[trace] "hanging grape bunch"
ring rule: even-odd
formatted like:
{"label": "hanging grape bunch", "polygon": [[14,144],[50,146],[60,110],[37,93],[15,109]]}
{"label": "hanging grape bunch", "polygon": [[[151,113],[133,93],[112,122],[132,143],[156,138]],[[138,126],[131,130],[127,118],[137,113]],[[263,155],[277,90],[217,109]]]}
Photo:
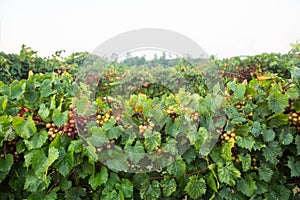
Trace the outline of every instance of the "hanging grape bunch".
{"label": "hanging grape bunch", "polygon": [[13,155],[15,160],[18,160],[19,158],[19,153],[17,152],[16,145],[19,139],[17,138],[14,139],[10,141],[4,141],[3,143],[3,147],[0,151],[0,158],[5,158],[8,153]]}
{"label": "hanging grape bunch", "polygon": [[190,115],[190,117],[191,121],[196,122],[198,122],[200,115],[199,113],[194,110],[191,110]]}
{"label": "hanging grape bunch", "polygon": [[175,119],[179,117],[179,114],[176,113],[177,109],[172,106],[169,106],[166,111],[170,118],[171,118],[171,119],[173,123]]}
{"label": "hanging grape bunch", "polygon": [[77,133],[78,133],[76,128],[75,125],[74,115],[72,111],[69,111],[68,116],[69,120],[68,122],[64,124],[63,131],[63,133],[68,135],[70,137],[74,138]]}
{"label": "hanging grape bunch", "polygon": [[73,111],[73,107],[74,106],[70,105],[70,110],[68,114],[68,122],[63,125],[64,126],[58,127],[54,124],[56,123],[48,123],[46,124],[46,128],[48,132],[49,137],[51,142],[57,135],[58,134],[60,135],[65,134],[70,137],[74,139],[75,136],[78,132],[76,128],[75,123]]}
{"label": "hanging grape bunch", "polygon": [[47,123],[46,126],[46,128],[48,132],[49,138],[50,136],[50,141],[51,141],[55,138],[57,134],[61,134],[60,135],[63,133],[60,127],[59,129],[55,124],[56,123]]}
{"label": "hanging grape bunch", "polygon": [[[111,113],[111,111],[108,111],[105,113],[102,112],[100,108],[97,114],[97,123],[101,126],[103,126],[108,120],[113,119],[114,119],[114,117]],[[120,120],[119,117],[118,120]]]}
{"label": "hanging grape bunch", "polygon": [[251,171],[258,171],[258,162],[256,157],[252,157],[251,162],[251,169],[250,167]]}
{"label": "hanging grape bunch", "polygon": [[291,123],[295,126],[298,134],[300,133],[300,113],[293,111],[292,110],[289,114],[289,118]]}
{"label": "hanging grape bunch", "polygon": [[144,133],[145,132],[148,130],[150,130],[150,131],[154,128],[155,124],[153,122],[149,123],[147,124],[149,125],[141,125],[143,124],[139,125],[139,133],[138,134],[142,136]]}
{"label": "hanging grape bunch", "polygon": [[221,140],[221,142],[222,144],[227,142],[232,138],[235,144],[237,138],[236,134],[232,131],[227,131],[225,132],[220,136]]}
{"label": "hanging grape bunch", "polygon": [[242,113],[245,105],[245,102],[241,102],[243,103],[239,103],[235,104],[235,106],[240,113]]}

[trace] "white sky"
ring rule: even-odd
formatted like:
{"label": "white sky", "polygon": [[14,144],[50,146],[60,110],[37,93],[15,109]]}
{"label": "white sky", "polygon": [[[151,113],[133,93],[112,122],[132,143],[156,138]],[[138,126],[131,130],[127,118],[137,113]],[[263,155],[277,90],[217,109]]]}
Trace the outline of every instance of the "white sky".
{"label": "white sky", "polygon": [[185,35],[196,42],[210,55],[215,55],[220,58],[238,55],[251,55],[266,52],[277,52],[286,53],[290,48],[289,43],[294,42],[300,38],[300,0],[294,0],[188,0],[88,0],[82,1],[72,0],[0,0],[0,20],[1,24],[0,37],[0,51],[11,52],[19,52],[22,44],[29,46],[38,51],[40,56],[49,56],[57,50],[66,50],[68,54],[77,51],[92,51],[103,42],[115,35],[138,28],[162,28],[172,30]]}

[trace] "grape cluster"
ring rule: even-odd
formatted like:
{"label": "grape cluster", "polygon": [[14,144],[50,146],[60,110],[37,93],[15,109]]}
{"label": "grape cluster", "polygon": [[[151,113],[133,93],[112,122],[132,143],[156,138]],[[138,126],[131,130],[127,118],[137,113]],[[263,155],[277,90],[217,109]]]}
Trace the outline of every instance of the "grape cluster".
{"label": "grape cluster", "polygon": [[298,113],[294,112],[290,112],[289,117],[290,120],[293,125],[299,125],[300,123],[300,115]]}
{"label": "grape cluster", "polygon": [[69,111],[68,116],[69,120],[68,122],[64,124],[63,129],[63,133],[68,135],[70,137],[74,138],[74,136],[78,133],[76,128],[75,125],[74,115],[72,111]]}
{"label": "grape cluster", "polygon": [[290,120],[293,125],[296,126],[297,132],[298,133],[300,133],[300,113],[294,112],[290,112],[289,117]]}
{"label": "grape cluster", "polygon": [[22,108],[23,107],[20,107],[18,108],[19,112],[17,115],[19,117],[23,117],[27,114],[30,113],[30,109],[26,107]]}
{"label": "grape cluster", "polygon": [[238,157],[237,155],[232,155],[232,158],[231,158],[233,162],[240,163],[241,161]]}
{"label": "grape cluster", "polygon": [[50,141],[51,141],[55,138],[57,134],[61,134],[60,135],[64,132],[56,126],[55,123],[47,123],[46,126],[47,131],[48,129],[48,134],[50,137]]}
{"label": "grape cluster", "polygon": [[58,127],[54,124],[56,123],[48,123],[46,124],[46,128],[50,137],[50,141],[52,141],[56,136],[58,134],[60,135],[65,134],[70,137],[74,138],[77,133],[78,135],[78,132],[75,125],[74,115],[72,111],[69,111],[68,116],[68,122],[63,125],[64,126]]}
{"label": "grape cluster", "polygon": [[235,106],[239,112],[243,112],[244,106],[245,106],[245,102],[241,102],[243,103],[239,103],[235,104]]}
{"label": "grape cluster", "polygon": [[252,157],[251,162],[251,168],[249,168],[253,171],[258,171],[258,165],[257,167],[258,162],[257,164],[257,159],[254,157]]}
{"label": "grape cluster", "polygon": [[235,142],[237,138],[236,134],[232,131],[227,131],[223,133],[220,138],[221,138],[221,142],[222,144],[229,141],[232,137],[234,141]]}
{"label": "grape cluster", "polygon": [[19,158],[19,154],[16,149],[16,145],[18,141],[18,138],[16,138],[10,141],[6,141],[3,143],[4,149],[3,147],[3,151],[4,152],[0,153],[0,158],[5,158],[5,156],[8,152],[9,153],[13,155],[15,160],[18,160]]}
{"label": "grape cluster", "polygon": [[200,114],[194,110],[191,110],[190,115],[191,121],[196,122],[198,122],[198,120],[200,116]]}
{"label": "grape cluster", "polygon": [[154,128],[155,124],[152,122],[147,125],[139,125],[139,131],[138,133],[141,137],[143,135],[145,131],[150,130],[152,130]]}
{"label": "grape cluster", "polygon": [[[98,113],[97,118],[97,123],[101,126],[103,126],[108,120],[113,119],[114,119],[114,116],[110,114],[112,113],[109,111],[104,114],[101,112],[101,109]],[[120,120],[119,118],[118,116],[118,120]]]}
{"label": "grape cluster", "polygon": [[174,106],[170,106],[166,109],[168,110],[166,111],[170,118],[171,118],[171,119],[173,123],[175,119],[179,117],[179,115],[175,112],[177,111],[176,108],[172,107]]}

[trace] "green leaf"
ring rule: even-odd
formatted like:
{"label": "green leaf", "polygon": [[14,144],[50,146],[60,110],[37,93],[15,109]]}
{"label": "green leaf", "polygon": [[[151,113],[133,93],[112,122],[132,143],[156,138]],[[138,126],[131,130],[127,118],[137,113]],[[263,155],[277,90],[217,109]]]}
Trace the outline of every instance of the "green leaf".
{"label": "green leaf", "polygon": [[221,152],[222,157],[227,161],[230,161],[232,158],[232,154],[231,149],[234,147],[235,143],[234,139],[232,137],[231,139],[222,145]]}
{"label": "green leaf", "polygon": [[91,102],[89,100],[85,99],[81,100],[75,99],[74,101],[74,105],[79,116],[80,115],[89,116],[97,112],[97,110],[95,106],[91,104]]}
{"label": "green leaf", "polygon": [[94,174],[90,177],[89,182],[89,183],[94,191],[95,189],[96,191],[96,188],[103,184],[105,184],[107,182],[108,176],[107,168],[104,166],[102,166],[101,169],[100,173],[97,173],[95,176]]}
{"label": "green leaf", "polygon": [[60,127],[61,126],[68,122],[68,115],[69,111],[66,110],[66,111],[62,113],[58,110],[57,109],[53,111],[52,119],[56,126]]}
{"label": "green leaf", "polygon": [[0,158],[0,183],[4,180],[6,176],[9,172],[13,164],[14,160],[12,154],[6,154],[6,157],[4,158]]}
{"label": "green leaf", "polygon": [[299,156],[300,154],[300,137],[298,134],[295,138],[295,142],[297,150],[297,156]]}
{"label": "green leaf", "polygon": [[8,101],[8,100],[7,96],[1,96],[0,99],[0,111],[4,111],[6,108]]}
{"label": "green leaf", "polygon": [[40,133],[38,133],[36,134],[28,140],[24,139],[24,142],[28,150],[34,149],[37,148],[41,148],[45,142],[46,142],[48,138],[48,134],[47,131],[44,130]]}
{"label": "green leaf", "polygon": [[185,162],[181,159],[183,158],[178,158],[177,160],[167,167],[167,170],[169,174],[173,175],[178,179],[184,175],[185,174],[186,166]]}
{"label": "green leaf", "polygon": [[11,91],[11,97],[12,99],[17,98],[21,98],[22,95],[25,91],[26,84],[24,83],[18,82],[20,81],[16,81],[14,82],[10,85]]}
{"label": "green leaf", "polygon": [[236,134],[237,135],[243,136],[247,136],[249,134],[250,130],[250,128],[248,124],[244,124],[242,125],[237,125],[234,131]]}
{"label": "green leaf", "polygon": [[193,175],[194,176],[190,176],[189,181],[184,190],[186,191],[189,196],[193,199],[196,199],[200,197],[206,193],[206,184],[204,179],[202,178],[197,179],[199,178],[197,176]]}
{"label": "green leaf", "polygon": [[186,163],[188,163],[188,164],[195,160],[198,154],[193,146],[192,146],[186,150],[182,156]]}
{"label": "green leaf", "polygon": [[299,177],[300,175],[300,161],[296,161],[296,163],[294,157],[289,156],[288,159],[288,166],[290,169],[291,177]]}
{"label": "green leaf", "polygon": [[109,190],[105,188],[102,192],[102,194],[100,198],[102,200],[113,200],[111,199],[119,200],[119,197],[117,191],[115,189],[111,190]]}
{"label": "green leaf", "polygon": [[243,99],[244,97],[245,91],[246,89],[244,85],[242,84],[240,84],[235,88],[234,95],[237,99]]}
{"label": "green leaf", "polygon": [[251,135],[247,135],[249,136],[243,137],[237,136],[237,141],[236,139],[237,145],[241,147],[249,150],[250,151],[251,151],[255,144],[255,140],[253,136]]}
{"label": "green leaf", "polygon": [[109,168],[113,170],[120,171],[126,171],[128,168],[129,167],[127,161],[128,157],[123,152],[121,153],[117,151],[113,150],[111,150],[108,152],[109,156],[110,157],[106,158],[106,163]]}
{"label": "green leaf", "polygon": [[237,190],[241,191],[244,194],[249,197],[251,197],[253,195],[257,188],[256,184],[251,175],[247,175],[244,179],[239,180],[237,183]]}
{"label": "green leaf", "polygon": [[45,80],[44,80],[41,86],[40,95],[41,93],[41,98],[47,97],[51,95],[52,94],[58,93],[57,92],[57,90],[53,90],[51,87],[51,80],[47,79]]}
{"label": "green leaf", "polygon": [[277,184],[277,185],[270,187],[269,188],[269,193],[265,194],[272,199],[285,200],[289,200],[290,198],[291,193],[290,189],[286,188],[283,184]]}
{"label": "green leaf", "polygon": [[161,193],[160,187],[159,186],[159,182],[157,181],[152,181],[150,184],[150,181],[146,179],[141,185],[140,191],[140,195],[141,199],[151,200],[154,199],[158,199],[160,197]]}
{"label": "green leaf", "polygon": [[218,165],[218,175],[220,182],[228,184],[230,186],[234,186],[236,183],[236,179],[239,178],[240,178],[241,174],[239,170],[234,166],[232,162],[228,162],[224,165]]}
{"label": "green leaf", "polygon": [[176,191],[177,186],[176,182],[173,178],[167,177],[165,177],[161,182],[160,184],[162,189],[163,195],[165,196],[169,196],[174,192]]}
{"label": "green leaf", "polygon": [[122,179],[122,183],[121,184],[117,183],[116,185],[116,189],[120,190],[118,191],[122,193],[125,198],[131,198],[133,195],[133,186],[132,182],[127,179]]}
{"label": "green leaf", "polygon": [[43,121],[47,121],[47,117],[48,117],[50,113],[49,109],[44,105],[46,104],[41,104],[39,109],[38,113]]}
{"label": "green leaf", "polygon": [[279,162],[277,158],[277,157],[282,155],[282,150],[278,143],[278,142],[273,141],[269,143],[265,149],[264,147],[263,154],[266,160],[267,161],[273,164],[277,164]]}
{"label": "green leaf", "polygon": [[66,191],[70,189],[72,185],[72,181],[64,179],[61,181],[60,187],[62,191]]}
{"label": "green leaf", "polygon": [[0,158],[0,171],[3,172],[9,172],[12,166],[14,160],[12,154],[6,154],[6,157],[4,158]]}
{"label": "green leaf", "polygon": [[251,158],[250,154],[246,153],[240,153],[238,156],[242,164],[242,168],[244,172],[249,171],[251,167]]}
{"label": "green leaf", "polygon": [[17,135],[25,139],[28,139],[37,132],[37,130],[34,122],[30,116],[29,116],[27,120],[21,117],[15,117],[13,121],[13,126],[16,131]]}
{"label": "green leaf", "polygon": [[263,135],[264,141],[267,142],[273,141],[275,137],[275,131],[274,133],[273,129],[269,129],[262,133]]}
{"label": "green leaf", "polygon": [[265,182],[270,182],[273,174],[274,173],[272,169],[267,165],[269,164],[263,163],[259,166],[258,172],[259,170],[259,176],[260,180],[267,181]]}
{"label": "green leaf", "polygon": [[[268,98],[268,104],[270,109],[275,113],[282,113],[286,110],[285,109],[289,104],[289,99],[288,95],[285,95],[280,92],[282,91],[278,92],[273,90],[272,89]],[[278,85],[273,85],[276,86]]]}
{"label": "green leaf", "polygon": [[[45,179],[47,180],[43,180],[42,178],[36,176],[34,171],[32,170],[28,170],[26,174],[26,178],[24,188],[24,190],[31,192],[37,192],[37,191],[45,189],[48,185],[49,184],[49,180]],[[45,181],[47,182],[45,183],[44,181]]]}
{"label": "green leaf", "polygon": [[214,174],[211,172],[209,172],[205,177],[205,179],[208,185],[214,192],[218,192],[217,186]]}
{"label": "green leaf", "polygon": [[251,132],[253,136],[258,137],[261,133],[261,126],[259,122],[258,121],[254,121],[253,125],[252,126]]}
{"label": "green leaf", "polygon": [[134,146],[128,145],[126,145],[124,149],[126,154],[126,156],[127,154],[129,159],[132,163],[137,164],[143,157],[144,159],[145,153],[144,148],[142,143],[140,141],[136,141],[135,145]]}
{"label": "green leaf", "polygon": [[280,134],[279,135],[279,143],[283,145],[288,145],[292,143],[294,138],[293,139],[293,134],[292,136],[291,132],[285,131],[287,130],[282,129]]}
{"label": "green leaf", "polygon": [[267,119],[268,121],[268,125],[272,128],[274,128],[281,127],[281,126],[289,124],[289,116],[286,114],[281,113],[277,113],[271,116]]}
{"label": "green leaf", "polygon": [[144,135],[145,138],[145,142],[144,142],[146,150],[151,151],[153,151],[155,148],[156,147],[160,146],[161,142],[161,136],[159,132],[147,130]]}
{"label": "green leaf", "polygon": [[243,195],[238,191],[234,188],[231,188],[225,187],[218,193],[219,197],[218,199],[222,199],[229,200],[246,200],[245,196]]}
{"label": "green leaf", "polygon": [[83,199],[84,196],[86,196],[86,190],[85,188],[73,187],[74,188],[70,188],[66,193],[65,191],[65,199],[79,200]]}

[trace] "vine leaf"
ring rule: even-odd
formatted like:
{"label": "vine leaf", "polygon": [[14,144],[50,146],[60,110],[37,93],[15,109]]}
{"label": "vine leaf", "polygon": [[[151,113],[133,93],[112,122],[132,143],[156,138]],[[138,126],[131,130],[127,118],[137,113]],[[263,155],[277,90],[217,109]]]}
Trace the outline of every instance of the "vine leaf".
{"label": "vine leaf", "polygon": [[249,175],[248,175],[244,178],[238,181],[237,184],[237,190],[238,190],[247,196],[250,197],[252,196],[257,188],[256,184],[251,175],[250,173]]}
{"label": "vine leaf", "polygon": [[244,153],[240,153],[238,156],[242,164],[242,168],[244,172],[249,171],[251,167],[251,158],[250,154]]}
{"label": "vine leaf", "polygon": [[258,170],[259,174],[259,175],[260,180],[267,181],[265,182],[270,182],[271,179],[274,172],[273,171],[266,163],[262,163],[259,168]]}
{"label": "vine leaf", "polygon": [[279,162],[277,158],[277,157],[282,155],[282,150],[278,143],[279,142],[273,141],[269,143],[266,148],[264,148],[263,152],[264,158],[265,156],[266,161],[270,162],[272,164],[277,164]]}
{"label": "vine leaf", "polygon": [[196,199],[200,197],[206,193],[206,184],[204,179],[202,178],[197,179],[199,178],[197,176],[193,175],[194,176],[190,176],[189,181],[184,190],[187,192],[187,193],[191,198]]}
{"label": "vine leaf", "polygon": [[37,129],[33,120],[31,119],[33,118],[29,116],[27,120],[21,117],[15,117],[13,121],[13,126],[16,131],[17,135],[25,139],[29,139],[32,136],[37,132]]}
{"label": "vine leaf", "polygon": [[284,130],[283,129],[279,135],[279,140],[280,144],[284,145],[288,145],[292,143],[293,139],[294,139],[292,133]]}
{"label": "vine leaf", "polygon": [[59,127],[68,122],[68,115],[69,111],[66,111],[62,113],[58,110],[57,109],[53,111],[53,113],[52,117],[53,121],[55,124],[56,125]]}
{"label": "vine leaf", "polygon": [[165,196],[169,196],[174,192],[176,191],[177,186],[176,182],[173,178],[167,177],[165,177],[161,182],[160,184],[162,189],[163,195]]}
{"label": "vine leaf", "polygon": [[300,161],[296,161],[295,163],[295,159],[293,157],[289,156],[288,159],[288,166],[290,169],[291,177],[299,177],[300,175]]}
{"label": "vine leaf", "polygon": [[289,104],[289,97],[286,95],[282,94],[282,90],[279,85],[275,84],[274,84],[271,89],[270,94],[268,98],[268,104],[270,109],[275,113],[282,113],[286,110],[285,109]]}
{"label": "vine leaf", "polygon": [[178,179],[184,175],[185,174],[186,166],[185,162],[181,159],[183,158],[178,158],[176,161],[169,166],[167,168],[167,172],[168,170],[169,174],[173,175]]}
{"label": "vine leaf", "polygon": [[44,103],[42,105],[41,103],[38,113],[43,121],[48,122],[48,119],[47,119],[50,113],[49,109],[46,107]]}
{"label": "vine leaf", "polygon": [[275,131],[274,133],[273,129],[269,129],[264,132],[263,133],[263,137],[265,142],[269,142],[274,140],[275,136]]}
{"label": "vine leaf", "polygon": [[151,151],[152,151],[157,147],[160,145],[161,141],[161,137],[160,133],[155,131],[151,131],[147,130],[144,135],[145,139],[145,142],[144,142],[146,150]]}
{"label": "vine leaf", "polygon": [[234,186],[236,183],[236,179],[239,178],[240,178],[241,174],[239,170],[234,166],[232,162],[228,162],[224,165],[218,165],[218,175],[220,182],[228,184],[230,186]]}
{"label": "vine leaf", "polygon": [[133,185],[131,181],[127,179],[122,179],[122,183],[121,184],[119,183],[116,184],[116,189],[120,190],[119,191],[119,194],[122,194],[124,196],[123,198],[124,200],[124,197],[127,198],[131,198],[133,194]]}
{"label": "vine leaf", "polygon": [[214,174],[211,172],[209,172],[205,177],[205,179],[208,185],[213,191],[218,192],[217,186]]}
{"label": "vine leaf", "polygon": [[46,130],[44,130],[40,133],[36,134],[33,136],[28,140],[24,139],[24,142],[28,150],[29,150],[42,147],[42,145],[46,142],[48,138],[48,134]]}
{"label": "vine leaf", "polygon": [[12,154],[6,154],[6,157],[4,158],[0,158],[0,183],[4,180],[6,176],[9,172],[13,164],[14,159],[13,158]]}
{"label": "vine leaf", "polygon": [[150,181],[146,179],[141,185],[140,194],[141,199],[158,199],[160,197],[161,193],[160,187],[159,186],[159,182],[155,180],[150,183]]}
{"label": "vine leaf", "polygon": [[251,135],[247,135],[249,136],[243,137],[237,136],[237,140],[236,141],[238,145],[239,146],[243,148],[248,149],[250,151],[251,151],[255,144],[255,140],[253,136]]}
{"label": "vine leaf", "polygon": [[93,190],[96,190],[97,187],[101,185],[106,183],[108,178],[108,174],[107,169],[105,166],[102,166],[100,172],[95,175],[96,174],[92,174],[89,180],[89,184],[90,184]]}
{"label": "vine leaf", "polygon": [[231,138],[231,139],[222,145],[221,152],[223,154],[221,154],[223,158],[227,161],[230,161],[232,158],[232,154],[231,150],[234,146],[235,143],[233,138]]}
{"label": "vine leaf", "polygon": [[295,142],[297,150],[297,155],[300,155],[300,137],[298,134],[295,138]]}

